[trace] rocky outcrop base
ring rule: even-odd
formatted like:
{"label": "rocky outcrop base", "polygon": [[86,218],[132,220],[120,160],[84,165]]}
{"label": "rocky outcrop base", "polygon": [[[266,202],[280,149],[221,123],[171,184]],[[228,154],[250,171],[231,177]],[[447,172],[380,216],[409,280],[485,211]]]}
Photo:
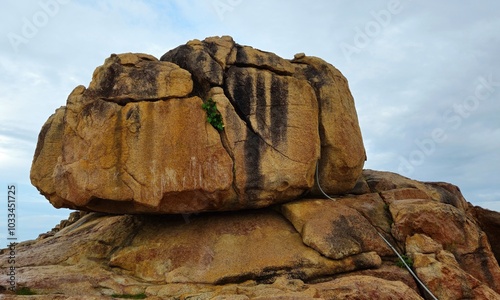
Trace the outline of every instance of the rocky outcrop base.
{"label": "rocky outcrop base", "polygon": [[[111,215],[99,213],[89,213],[60,225],[58,232],[18,245],[18,284],[29,288],[42,295],[38,299],[56,299],[59,294],[77,298],[84,294],[86,299],[108,299],[114,294],[145,294],[150,299],[422,299],[426,297],[406,269],[396,266],[397,257],[378,235],[382,234],[402,253],[413,261],[413,270],[438,299],[500,299],[500,270],[489,241],[489,235],[481,229],[482,223],[476,217],[478,210],[465,201],[457,187],[446,183],[422,183],[391,173],[365,170],[354,191],[332,201],[328,199],[305,199],[261,209],[233,212],[156,216],[148,215]],[[6,274],[0,274],[0,281],[5,291]],[[2,268],[8,267],[3,260]]]}

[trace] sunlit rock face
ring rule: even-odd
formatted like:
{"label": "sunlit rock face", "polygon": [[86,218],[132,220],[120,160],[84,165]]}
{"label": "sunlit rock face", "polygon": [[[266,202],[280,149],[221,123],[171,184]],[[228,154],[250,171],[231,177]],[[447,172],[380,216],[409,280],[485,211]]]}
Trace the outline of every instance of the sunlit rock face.
{"label": "sunlit rock face", "polygon": [[[146,54],[129,53],[110,56],[94,73],[88,88],[77,86],[69,96],[66,104],[47,120],[41,131],[31,170],[31,181],[54,206],[108,213],[193,213],[207,211],[224,211],[263,207],[296,199],[305,194],[316,195],[315,172],[318,164],[320,184],[328,194],[342,194],[352,189],[361,173],[366,158],[353,99],[346,80],[336,68],[319,58],[300,55],[289,61],[272,53],[237,44],[229,36],[208,38],[202,41],[193,40],[168,52],[159,59]],[[217,130],[208,121],[202,104],[211,98],[215,102],[224,124],[223,130]]]}

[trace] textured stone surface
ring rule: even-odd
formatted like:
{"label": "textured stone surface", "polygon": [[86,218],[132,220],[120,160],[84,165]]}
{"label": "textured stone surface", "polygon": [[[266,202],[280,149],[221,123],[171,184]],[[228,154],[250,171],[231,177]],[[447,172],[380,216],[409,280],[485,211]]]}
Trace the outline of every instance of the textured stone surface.
{"label": "textured stone surface", "polygon": [[416,292],[400,281],[390,281],[370,276],[356,275],[358,276],[353,276],[343,277],[326,283],[318,284],[314,286],[318,291],[319,296],[324,299],[394,299],[417,300],[422,300],[423,298]]}
{"label": "textured stone surface", "polygon": [[480,224],[481,228],[486,234],[491,245],[493,252],[498,262],[500,260],[500,235],[498,234],[500,231],[500,215],[498,212],[490,210],[475,206],[471,209],[471,213],[476,217]]}
{"label": "textured stone surface", "polygon": [[370,251],[376,251],[380,255],[385,256],[392,255],[391,251],[385,243],[377,236],[377,231],[365,217],[358,211],[346,205],[347,202],[355,202],[356,198],[350,199],[340,199],[334,202],[328,199],[316,200],[308,200],[297,202],[289,203],[282,206],[283,213],[301,234],[305,244],[315,249],[323,255],[335,259],[340,259],[344,257]]}
{"label": "textured stone surface", "polygon": [[422,280],[438,299],[500,299],[499,295],[489,287],[462,269],[452,253],[445,250],[442,250],[435,254],[430,254],[412,253],[414,263],[413,265],[419,278]]}
{"label": "textured stone surface", "polygon": [[125,249],[115,252],[110,259],[110,265],[129,271],[144,280],[151,281],[163,281],[169,283],[193,282],[214,283],[223,283],[256,279],[285,274],[294,278],[307,279],[356,269],[360,266],[375,267],[380,264],[380,258],[373,251],[355,256],[345,256],[343,260],[329,260],[303,244],[299,235],[281,215],[271,211],[262,211],[228,215],[190,218],[190,224],[184,224],[183,220],[169,221],[158,218],[145,222],[131,244]]}
{"label": "textured stone surface", "polygon": [[104,64],[96,69],[88,89],[87,93],[94,97],[98,97],[105,100],[123,104],[133,101],[153,101],[172,98],[186,97],[191,93],[193,86],[190,73],[176,65],[168,62],[161,62],[151,55],[136,53],[126,53],[118,55],[113,54],[106,60]]}
{"label": "textured stone surface", "polygon": [[[115,213],[134,212],[184,212],[221,209],[224,200],[235,194],[231,191],[233,162],[225,150],[215,129],[204,123],[205,113],[201,108],[202,100],[196,97],[181,99],[172,99],[165,101],[130,103],[124,106],[100,100],[95,101],[76,114],[66,114],[65,135],[61,160],[55,168],[56,193],[66,202],[54,204],[58,206],[83,207],[91,210]],[[185,138],[187,130],[190,132],[190,139]],[[88,117],[81,117],[88,111]],[[73,107],[68,104],[68,111]]]}
{"label": "textured stone surface", "polygon": [[[498,283],[500,269],[487,238],[476,216],[477,212],[452,185],[443,183],[423,183],[391,173],[365,170],[361,179],[370,189],[366,194],[337,197],[335,201],[324,199],[302,199],[268,208],[231,212],[219,212],[185,215],[110,215],[102,213],[72,214],[70,220],[61,222],[51,233],[42,235],[35,241],[25,242],[16,246],[17,279],[19,287],[28,287],[40,294],[37,299],[57,299],[59,295],[81,299],[82,295],[104,300],[113,294],[146,294],[149,299],[418,299],[426,297],[406,269],[396,267],[397,259],[377,234],[382,233],[399,251],[413,259],[413,269],[438,299],[500,299]],[[0,294],[7,289],[7,276],[4,271],[0,276]],[[9,267],[7,260],[0,260],[1,269]],[[1,295],[9,299],[18,299],[12,295]],[[0,255],[5,256],[9,250],[3,249]]]}
{"label": "textured stone surface", "polygon": [[61,107],[45,122],[39,134],[38,143],[34,155],[30,175],[32,183],[36,183],[36,185],[43,188],[43,194],[53,203],[62,201],[56,193],[56,183],[53,175],[54,169],[62,153],[62,148],[64,129],[64,118],[66,111],[66,107]]}
{"label": "textured stone surface", "polygon": [[[354,104],[354,100],[349,89],[347,80],[338,69],[316,57],[302,56],[291,61],[295,63],[297,70],[295,76],[299,78],[305,78],[314,88],[318,100],[320,113],[319,122],[319,130],[321,142],[321,159],[319,165],[319,180],[322,188],[328,194],[341,194],[353,188],[359,176],[357,174],[362,170],[366,156],[365,151],[360,132],[356,110]],[[315,193],[319,195],[317,189]]]}
{"label": "textured stone surface", "polygon": [[[273,53],[239,45],[227,36],[191,41],[168,52],[159,60],[150,55],[137,53],[113,54],[94,73],[88,88],[79,85],[69,96],[66,105],[49,118],[41,131],[31,170],[31,181],[54,206],[110,213],[194,213],[208,211],[223,211],[263,207],[296,199],[314,188],[316,164],[320,161],[320,181],[327,192],[335,194],[347,192],[353,188],[361,173],[365,155],[353,99],[346,80],[338,70],[321,59],[303,56],[300,60],[286,60]],[[219,132],[206,122],[206,115],[201,106],[208,98],[213,98],[222,116],[225,128]]]}
{"label": "textured stone surface", "polygon": [[[489,245],[485,234],[472,217],[454,206],[433,201],[414,200],[410,199],[399,201],[390,205],[390,209],[394,218],[393,235],[398,241],[405,241],[406,237],[411,236],[416,233],[421,233],[426,235],[435,241],[439,241],[440,245],[454,255],[454,259],[460,262],[460,267],[466,272],[481,280],[488,282],[490,286],[498,291],[500,287],[498,284],[500,281],[500,270]],[[476,266],[482,266],[480,269]]]}

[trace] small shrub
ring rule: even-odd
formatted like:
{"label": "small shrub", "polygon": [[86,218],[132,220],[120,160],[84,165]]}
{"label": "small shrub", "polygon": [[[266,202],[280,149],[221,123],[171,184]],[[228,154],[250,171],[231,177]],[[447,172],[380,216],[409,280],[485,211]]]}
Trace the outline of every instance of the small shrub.
{"label": "small shrub", "polygon": [[29,287],[22,287],[16,290],[16,295],[36,295],[36,292],[32,291]]}
{"label": "small shrub", "polygon": [[[413,260],[409,257],[406,255],[401,255],[405,263],[410,267],[414,266],[413,265]],[[396,263],[397,266],[401,268],[405,268],[406,267],[404,263],[398,257],[398,261]]]}
{"label": "small shrub", "polygon": [[217,109],[215,101],[214,102],[211,98],[207,100],[207,101],[203,103],[202,108],[206,111],[207,115],[207,121],[215,128],[219,131],[222,131],[224,127],[222,116],[218,110]]}

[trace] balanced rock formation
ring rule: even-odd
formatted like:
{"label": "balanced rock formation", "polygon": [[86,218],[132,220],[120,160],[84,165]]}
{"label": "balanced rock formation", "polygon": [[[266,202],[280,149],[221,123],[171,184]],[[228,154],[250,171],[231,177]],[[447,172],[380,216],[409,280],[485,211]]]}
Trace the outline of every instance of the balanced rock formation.
{"label": "balanced rock formation", "polygon": [[[322,188],[329,194],[342,194],[352,189],[361,173],[366,158],[353,99],[344,76],[333,66],[318,58],[298,55],[292,60],[283,59],[275,54],[236,44],[229,36],[192,41],[168,52],[159,60],[149,55],[130,53],[110,56],[94,73],[89,87],[77,86],[69,96],[66,105],[49,118],[41,130],[31,170],[31,181],[54,206],[91,211],[115,213],[190,213],[258,208],[295,199],[307,193],[316,194],[315,174],[317,165]],[[209,98],[214,101],[224,124],[223,130],[217,130],[209,124],[202,106]]]}
{"label": "balanced rock formation", "polygon": [[[500,299],[500,280],[498,227],[500,214],[474,207],[465,200],[457,186],[440,182],[428,183],[415,181],[396,174],[362,169],[366,158],[353,100],[346,80],[338,70],[321,59],[298,54],[290,61],[275,54],[236,44],[230,37],[212,37],[201,41],[193,40],[168,52],[159,60],[149,55],[133,53],[112,55],[96,70],[88,87],[77,86],[69,96],[66,104],[47,120],[40,133],[31,171],[31,181],[54,206],[80,210],[37,239],[16,245],[16,285],[37,293],[36,299],[108,299],[116,297],[167,299],[431,299],[429,291],[438,299]],[[0,293],[3,299],[17,299],[9,293],[9,274],[0,272]],[[401,253],[425,288],[404,268],[398,267]],[[9,260],[0,260],[2,271],[11,267]],[[318,189],[319,185],[332,197],[325,199]],[[2,249],[0,255],[6,256],[10,249]]]}
{"label": "balanced rock formation", "polygon": [[[398,251],[412,260],[412,269],[437,299],[500,299],[500,269],[488,240],[499,233],[481,230],[482,221],[476,218],[478,210],[464,199],[456,186],[446,183],[425,183],[412,180],[393,173],[365,170],[352,193],[333,199],[303,199],[260,209],[231,212],[218,212],[184,215],[111,215],[100,213],[71,214],[71,220],[60,223],[57,231],[36,240],[19,244],[16,249],[17,287],[26,287],[38,294],[37,299],[110,299],[112,295],[141,295],[153,299],[431,299],[405,268],[397,267],[397,256],[378,234],[384,236]],[[3,271],[0,275],[0,290],[6,290],[8,279]],[[8,260],[0,260],[0,268],[8,268]],[[488,219],[497,219],[500,214],[491,212]]]}

